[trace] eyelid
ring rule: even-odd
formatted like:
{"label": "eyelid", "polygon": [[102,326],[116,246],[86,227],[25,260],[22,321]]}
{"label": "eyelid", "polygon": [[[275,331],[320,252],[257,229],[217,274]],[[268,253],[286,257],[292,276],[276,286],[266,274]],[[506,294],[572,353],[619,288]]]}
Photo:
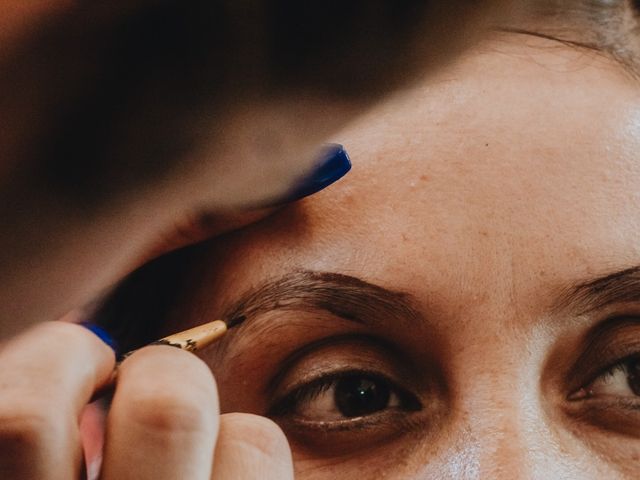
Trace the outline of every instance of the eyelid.
{"label": "eyelid", "polygon": [[399,350],[390,343],[374,335],[359,333],[350,333],[326,337],[307,344],[289,354],[281,363],[277,368],[278,374],[267,383],[265,393],[269,398],[273,398],[277,390],[285,379],[299,362],[305,357],[326,347],[328,348],[337,347],[345,343],[362,344],[364,348],[377,349],[386,353],[388,362],[396,363],[404,357]]}

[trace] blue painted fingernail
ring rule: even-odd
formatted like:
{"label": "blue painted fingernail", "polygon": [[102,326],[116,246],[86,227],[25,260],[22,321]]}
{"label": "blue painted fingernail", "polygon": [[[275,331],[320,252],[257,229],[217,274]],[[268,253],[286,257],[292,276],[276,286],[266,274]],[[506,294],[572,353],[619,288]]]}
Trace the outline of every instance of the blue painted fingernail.
{"label": "blue painted fingernail", "polygon": [[328,144],[323,150],[319,161],[316,168],[296,187],[286,197],[286,202],[292,202],[314,194],[324,189],[334,183],[348,173],[351,168],[351,161],[346,151],[342,145],[332,144]]}
{"label": "blue painted fingernail", "polygon": [[84,322],[79,324],[91,331],[107,345],[117,354],[118,350],[117,347],[117,343],[107,331],[103,328],[97,325],[88,322]]}

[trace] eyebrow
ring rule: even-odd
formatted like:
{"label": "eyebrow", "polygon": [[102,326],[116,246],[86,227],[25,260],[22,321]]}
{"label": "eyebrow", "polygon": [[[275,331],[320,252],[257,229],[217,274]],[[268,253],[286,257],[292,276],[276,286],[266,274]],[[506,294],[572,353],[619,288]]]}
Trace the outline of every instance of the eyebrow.
{"label": "eyebrow", "polygon": [[323,310],[344,319],[365,325],[397,323],[413,323],[420,320],[421,316],[410,294],[400,291],[390,290],[355,277],[337,273],[302,270],[293,272],[277,279],[267,281],[248,292],[226,309],[223,318],[231,323],[241,318],[244,322],[242,328],[252,320],[261,314],[277,310]]}
{"label": "eyebrow", "polygon": [[[422,319],[422,313],[415,307],[416,303],[410,293],[387,289],[356,277],[337,273],[300,270],[276,279],[267,281],[245,294],[226,309],[223,318],[229,322],[239,318],[250,321],[261,314],[277,310],[302,310],[317,309],[326,311],[341,318],[361,324],[389,324],[389,322],[414,324]],[[565,289],[558,298],[553,310],[572,310],[584,315],[614,304],[640,302],[640,266],[635,266],[583,282],[577,283]]]}
{"label": "eyebrow", "polygon": [[613,304],[640,302],[640,266],[635,266],[630,268],[611,273],[601,277],[571,286],[559,298],[555,309],[569,309],[577,311],[581,314],[586,314]]}

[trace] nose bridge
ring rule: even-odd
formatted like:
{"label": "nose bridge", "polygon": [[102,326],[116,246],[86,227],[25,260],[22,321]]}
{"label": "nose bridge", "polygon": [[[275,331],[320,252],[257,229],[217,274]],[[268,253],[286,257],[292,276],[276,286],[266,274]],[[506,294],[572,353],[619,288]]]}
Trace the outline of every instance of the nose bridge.
{"label": "nose bridge", "polygon": [[540,430],[534,427],[544,423],[538,403],[526,391],[523,379],[511,376],[517,372],[505,370],[501,372],[492,371],[484,375],[476,376],[477,385],[468,387],[476,393],[460,411],[461,420],[466,424],[471,437],[476,445],[475,451],[479,478],[506,479],[523,479],[534,478],[530,471],[531,463],[529,455],[540,442]]}
{"label": "nose bridge", "polygon": [[[472,322],[448,323],[453,330],[448,336],[458,338],[447,350],[444,375],[447,382],[449,413],[439,449],[437,465],[422,464],[424,468],[417,478],[424,479],[438,478],[510,480],[529,479],[620,478],[619,473],[595,459],[593,452],[562,419],[562,413],[555,410],[555,400],[547,397],[540,381],[552,340],[544,333],[547,329],[544,323],[536,322],[535,313],[503,304],[503,308],[498,311],[495,304],[486,303],[480,307],[467,309],[475,322],[487,320],[486,328],[480,328]],[[517,315],[530,315],[519,322],[509,322]],[[498,321],[487,321],[488,315],[503,317]],[[430,458],[426,452],[424,459]]]}
{"label": "nose bridge", "polygon": [[493,419],[489,419],[475,432],[478,440],[478,466],[479,478],[501,480],[549,478],[541,476],[542,471],[546,470],[545,465],[549,456],[543,451],[546,440],[539,429],[533,428],[522,411],[507,407],[492,415]]}
{"label": "nose bridge", "polygon": [[451,392],[454,399],[452,403],[453,410],[447,428],[445,453],[440,460],[438,472],[446,471],[447,475],[433,474],[437,467],[417,477],[421,480],[440,478],[467,480],[489,479],[494,480],[536,480],[584,478],[618,478],[611,476],[605,477],[593,476],[593,472],[583,471],[583,465],[589,466],[589,460],[581,449],[566,443],[568,437],[554,427],[553,421],[547,418],[543,402],[539,393],[537,378],[520,371],[517,365],[511,364],[501,369],[491,368],[478,362],[470,367],[466,379]]}
{"label": "nose bridge", "polygon": [[[544,478],[541,474],[546,459],[553,455],[553,444],[543,408],[539,382],[542,360],[538,355],[539,349],[533,348],[535,339],[525,331],[492,331],[488,327],[481,336],[476,328],[475,341],[467,341],[467,346],[454,355],[453,368],[453,401],[455,430],[464,429],[474,444],[473,453],[477,467],[478,478],[505,479],[523,479]],[[492,309],[491,315],[516,315],[515,311],[508,312],[503,308],[499,313]],[[501,325],[510,325],[510,320],[506,319]]]}
{"label": "nose bridge", "polygon": [[448,297],[449,305],[456,305],[455,309],[443,309],[442,330],[450,345],[446,360],[452,412],[450,423],[453,438],[462,439],[465,460],[475,465],[468,478],[493,479],[498,480],[563,478],[558,469],[566,462],[552,423],[547,417],[540,381],[545,355],[548,350],[546,335],[538,335],[544,328],[544,309],[540,306],[538,291],[543,285],[529,281],[527,252],[521,252],[510,235],[504,235],[475,243],[475,254],[483,257],[482,265],[471,262],[463,267],[467,281]]}
{"label": "nose bridge", "polygon": [[502,402],[498,401],[483,412],[475,415],[469,421],[470,437],[473,438],[476,470],[478,479],[506,480],[536,480],[586,478],[602,478],[593,476],[593,472],[581,471],[585,458],[577,462],[576,452],[570,453],[573,448],[561,448],[562,441],[556,436],[554,429],[545,420],[542,410],[535,405],[518,404],[511,402]]}

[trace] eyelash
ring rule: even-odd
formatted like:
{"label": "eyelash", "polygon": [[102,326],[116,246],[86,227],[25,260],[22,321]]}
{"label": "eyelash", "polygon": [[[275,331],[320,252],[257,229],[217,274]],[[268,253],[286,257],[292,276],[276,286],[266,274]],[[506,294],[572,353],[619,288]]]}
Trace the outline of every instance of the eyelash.
{"label": "eyelash", "polygon": [[613,377],[618,371],[629,374],[628,363],[632,361],[637,360],[637,356],[630,356],[632,357],[627,357],[617,362],[608,368],[597,377],[596,379]]}
{"label": "eyelash", "polygon": [[[640,360],[640,352],[637,352],[630,355],[628,355],[617,360],[591,377],[588,381],[583,384],[584,386],[570,395],[568,400],[587,400],[596,398],[592,391],[593,385],[598,381],[606,381],[607,379],[614,378],[617,373],[623,373],[627,378],[630,374],[629,363]],[[637,401],[630,399],[624,400],[627,404],[630,402],[634,403],[637,407],[640,402],[640,396]]]}
{"label": "eyelash", "polygon": [[630,375],[629,363],[636,362],[640,359],[640,352],[627,356],[617,361],[611,365],[599,374],[593,381],[602,378],[614,377],[617,372],[622,372],[627,375]]}
{"label": "eyelash", "polygon": [[306,402],[310,402],[337,385],[340,380],[352,377],[360,377],[367,378],[385,385],[397,395],[400,400],[401,406],[398,408],[403,411],[418,411],[422,409],[422,405],[416,396],[399,386],[387,377],[376,372],[364,370],[343,370],[345,371],[332,372],[324,374],[301,385],[295,387],[281,398],[275,401],[274,405],[268,411],[267,416],[274,417],[282,417],[286,415],[293,415],[299,407]]}

